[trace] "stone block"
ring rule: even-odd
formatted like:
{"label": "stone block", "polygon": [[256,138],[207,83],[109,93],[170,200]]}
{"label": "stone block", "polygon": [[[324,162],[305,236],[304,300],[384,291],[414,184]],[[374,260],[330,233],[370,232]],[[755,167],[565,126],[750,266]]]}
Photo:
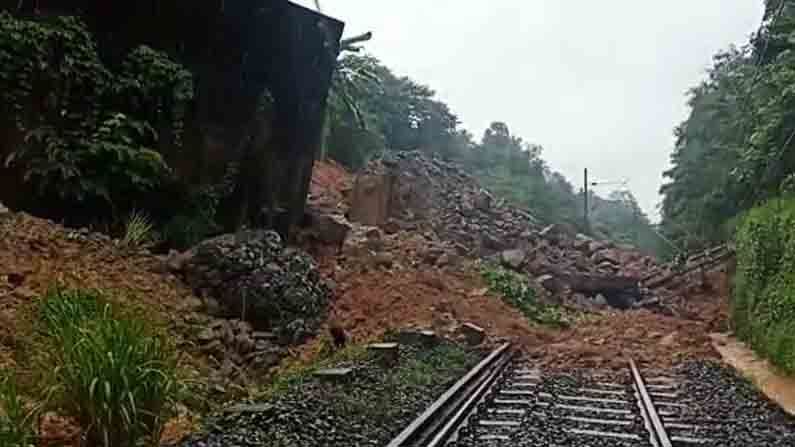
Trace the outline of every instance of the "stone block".
{"label": "stone block", "polygon": [[376,343],[370,345],[367,347],[370,354],[383,366],[392,368],[397,365],[399,361],[399,343]]}

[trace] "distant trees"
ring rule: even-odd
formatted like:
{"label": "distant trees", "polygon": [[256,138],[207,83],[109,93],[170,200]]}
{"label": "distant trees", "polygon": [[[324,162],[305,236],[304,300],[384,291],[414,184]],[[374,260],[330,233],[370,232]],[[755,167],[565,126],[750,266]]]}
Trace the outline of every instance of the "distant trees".
{"label": "distant trees", "polygon": [[[461,163],[494,192],[531,211],[542,221],[568,223],[582,230],[582,197],[561,174],[552,170],[541,157],[543,148],[512,133],[507,122],[494,121],[477,142],[470,132],[459,127],[459,119],[446,103],[437,99],[433,90],[406,77],[399,77],[374,57],[350,52],[340,59],[329,104],[329,118],[326,143],[327,155],[353,168],[358,168],[386,151],[418,149],[430,155]],[[633,220],[607,220],[599,227],[608,228],[607,234],[614,234],[627,239],[626,235],[651,234],[648,219],[641,212],[636,225],[649,227],[644,231],[629,231],[619,226],[636,224]],[[633,201],[613,201],[612,207],[626,207],[622,215],[635,215],[637,203]],[[638,242],[631,237],[626,242]]]}

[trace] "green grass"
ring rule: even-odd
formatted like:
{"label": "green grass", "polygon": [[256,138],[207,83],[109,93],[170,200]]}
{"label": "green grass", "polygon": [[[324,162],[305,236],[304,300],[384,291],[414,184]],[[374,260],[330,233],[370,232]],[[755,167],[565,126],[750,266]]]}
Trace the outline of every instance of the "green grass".
{"label": "green grass", "polygon": [[42,339],[40,345],[44,351],[40,358],[49,373],[45,375],[42,391],[48,406],[76,419],[83,429],[89,445],[122,447],[144,445],[156,445],[169,412],[182,390],[174,348],[163,334],[153,329],[149,323],[134,319],[117,317],[105,297],[100,292],[79,290],[53,290],[44,297],[39,311]]}
{"label": "green grass", "polygon": [[34,431],[35,411],[27,408],[21,396],[17,387],[15,378],[8,374],[3,374],[0,378],[0,447],[24,447],[33,446],[35,441]]}
{"label": "green grass", "polygon": [[51,288],[44,296],[39,309],[39,318],[43,335],[57,339],[63,337],[65,332],[75,326],[79,326],[89,321],[95,320],[101,317],[105,318],[109,316],[110,307],[105,298],[98,290],[79,290],[59,288]]}
{"label": "green grass", "polygon": [[542,303],[537,299],[535,290],[530,286],[529,279],[525,276],[498,266],[487,265],[482,268],[481,273],[488,284],[491,291],[501,296],[507,304],[517,309],[531,321],[540,324],[558,327],[567,327],[576,320],[577,316],[560,307]]}
{"label": "green grass", "polygon": [[144,213],[137,211],[133,211],[128,217],[125,222],[124,229],[124,234],[121,240],[121,245],[126,247],[141,248],[151,245],[155,242],[155,235],[154,226],[150,218]]}

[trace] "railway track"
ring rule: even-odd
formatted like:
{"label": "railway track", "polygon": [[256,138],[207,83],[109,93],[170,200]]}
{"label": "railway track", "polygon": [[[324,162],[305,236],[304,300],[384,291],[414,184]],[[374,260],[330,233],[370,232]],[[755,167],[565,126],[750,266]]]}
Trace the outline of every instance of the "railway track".
{"label": "railway track", "polygon": [[690,411],[690,400],[685,391],[683,378],[650,374],[646,377],[633,361],[629,361],[625,371],[585,371],[564,375],[545,375],[513,353],[507,343],[493,352],[451,388],[390,443],[387,447],[417,447],[511,446],[521,439],[523,445],[563,446],[630,446],[683,447],[712,445],[713,436],[719,436],[726,422]]}

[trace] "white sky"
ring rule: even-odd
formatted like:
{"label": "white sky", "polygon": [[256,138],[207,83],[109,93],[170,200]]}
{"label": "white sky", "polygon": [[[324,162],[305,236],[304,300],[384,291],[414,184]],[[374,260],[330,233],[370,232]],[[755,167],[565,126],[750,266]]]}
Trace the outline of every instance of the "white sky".
{"label": "white sky", "polygon": [[[543,156],[553,169],[561,171],[579,189],[584,168],[589,168],[593,179],[608,181],[626,178],[645,211],[656,220],[662,173],[669,165],[669,155],[673,146],[672,128],[687,117],[685,92],[703,79],[713,54],[733,43],[742,45],[761,22],[764,0],[404,0],[320,0],[324,12],[346,22],[346,36],[373,30],[375,38],[365,47],[399,75],[406,75],[433,88],[478,140],[491,121],[505,121],[513,133],[545,148]],[[597,192],[606,196],[611,186],[596,187]],[[300,4],[314,8],[312,0],[299,0]]]}

